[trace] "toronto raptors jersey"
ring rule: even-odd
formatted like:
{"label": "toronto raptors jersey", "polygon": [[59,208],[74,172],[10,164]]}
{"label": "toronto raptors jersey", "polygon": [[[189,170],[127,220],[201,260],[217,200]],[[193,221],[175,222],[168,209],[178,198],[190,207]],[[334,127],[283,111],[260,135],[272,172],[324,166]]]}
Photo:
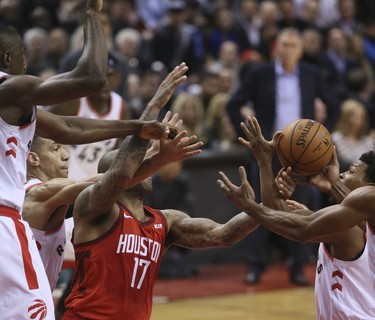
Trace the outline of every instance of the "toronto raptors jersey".
{"label": "toronto raptors jersey", "polygon": [[[36,107],[34,107],[32,117],[30,122],[22,126],[10,125],[0,118],[0,135],[1,139],[0,146],[0,175],[1,179],[0,188],[0,205],[2,205],[13,208],[20,212],[23,204],[25,192],[24,187],[26,180],[26,169],[27,157],[35,131],[36,123]],[[0,79],[8,75],[0,71]]]}
{"label": "toronto raptors jersey", "polygon": [[328,251],[325,245],[321,242],[318,253],[317,270],[315,282],[315,294],[317,314],[317,319],[325,320],[340,319],[354,320],[375,319],[375,293],[374,286],[370,285],[371,279],[371,275],[369,267],[369,259],[367,243],[363,252],[360,257],[352,261],[344,261],[334,258]]}
{"label": "toronto raptors jersey", "polygon": [[375,230],[368,222],[367,224],[367,243],[369,255],[369,261],[372,279],[372,286],[374,289],[375,291]]}
{"label": "toronto raptors jersey", "polygon": [[[46,272],[51,289],[52,292],[57,284],[58,276],[62,266],[64,255],[64,248],[66,240],[65,226],[64,221],[62,223],[56,230],[48,231],[39,230],[31,227],[32,232],[33,232],[40,255]],[[26,192],[31,189],[34,185],[42,184],[42,181],[38,179],[31,179],[26,183],[25,188]]]}
{"label": "toronto raptors jersey", "polygon": [[[0,175],[1,179],[0,188],[0,235],[1,239],[0,254],[0,319],[22,320],[26,319],[55,320],[52,296],[47,277],[31,230],[27,222],[23,221],[20,214],[25,194],[24,185],[26,181],[26,160],[35,130],[36,107],[34,107],[30,123],[20,126],[10,125],[0,118]],[[0,71],[0,79],[9,76]]]}
{"label": "toronto raptors jersey", "polygon": [[64,315],[63,319],[80,319],[115,320],[119,319],[134,320],[149,320],[152,308],[152,294],[162,256],[167,230],[167,223],[165,218],[159,210],[144,207],[151,217],[147,222],[140,222],[128,211],[120,205],[120,214],[118,219],[111,229],[99,238],[93,241],[75,246],[76,265],[73,279],[72,290],[65,303],[68,311]]}
{"label": "toronto raptors jersey", "polygon": [[[79,180],[95,174],[97,173],[97,164],[102,156],[109,151],[115,148],[117,139],[116,138],[83,145],[75,145],[69,146],[69,153],[70,157],[69,166],[69,177],[75,180]],[[110,109],[108,113],[104,115],[98,114],[94,108],[90,105],[90,101],[85,97],[80,99],[80,103],[78,113],[77,115],[85,118],[113,120],[120,120],[124,105],[122,97],[115,92],[111,92],[110,97]]]}

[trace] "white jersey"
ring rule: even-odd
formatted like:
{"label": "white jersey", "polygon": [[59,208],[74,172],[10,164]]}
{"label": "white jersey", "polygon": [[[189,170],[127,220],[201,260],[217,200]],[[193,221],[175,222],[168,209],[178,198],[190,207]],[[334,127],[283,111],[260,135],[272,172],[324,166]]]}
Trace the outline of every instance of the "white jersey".
{"label": "white jersey", "polygon": [[[116,145],[117,139],[116,138],[107,140],[95,142],[89,144],[69,146],[69,153],[70,157],[69,164],[69,178],[76,180],[80,180],[89,176],[97,173],[97,164],[102,156],[109,151],[114,149]],[[110,97],[110,109],[108,113],[104,115],[98,114],[94,108],[90,104],[89,100],[85,97],[80,99],[79,109],[77,115],[85,118],[96,119],[116,120],[120,120],[124,105],[122,97],[115,92],[111,92]]]}
{"label": "white jersey", "polygon": [[[33,232],[40,255],[47,275],[50,286],[52,292],[55,288],[62,265],[64,256],[64,249],[66,241],[65,228],[64,222],[55,230],[47,231],[39,230],[31,227],[32,232]],[[38,179],[30,179],[25,185],[25,189],[26,191],[34,186],[44,183]]]}
{"label": "white jersey", "polygon": [[[24,185],[26,181],[26,161],[35,131],[36,123],[36,107],[34,107],[33,114],[30,122],[22,126],[10,125],[0,118],[0,175],[1,179],[0,188],[0,205],[2,205],[13,208],[20,212],[23,204],[25,192],[24,189]],[[0,71],[0,79],[8,75]]]}
{"label": "white jersey", "polygon": [[[51,291],[43,265],[31,230],[27,222],[23,221],[20,214],[25,194],[24,185],[26,181],[26,160],[35,131],[36,119],[36,108],[34,108],[31,121],[23,126],[10,125],[0,118],[0,174],[1,178],[0,189],[0,240],[2,244],[0,248],[0,318],[12,320],[34,319],[39,320],[55,320],[54,309]],[[8,75],[0,71],[0,79]]]}
{"label": "white jersey", "polygon": [[366,244],[364,251],[358,259],[351,261],[344,261],[334,258],[328,251],[324,244],[321,242],[318,253],[317,270],[315,281],[315,287],[316,313],[317,319],[324,320],[340,319],[351,320],[356,320],[375,319],[375,292],[374,287],[369,285],[371,277],[369,266],[368,248]]}
{"label": "white jersey", "polygon": [[368,222],[367,224],[367,243],[369,255],[369,263],[371,272],[372,280],[372,286],[375,291],[375,230]]}

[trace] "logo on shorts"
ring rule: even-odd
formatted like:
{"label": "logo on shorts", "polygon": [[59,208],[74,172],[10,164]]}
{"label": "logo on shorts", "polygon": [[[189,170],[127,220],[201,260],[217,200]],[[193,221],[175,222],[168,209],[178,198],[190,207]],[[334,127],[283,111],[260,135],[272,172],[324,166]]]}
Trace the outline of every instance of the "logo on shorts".
{"label": "logo on shorts", "polygon": [[35,299],[28,308],[27,311],[27,316],[30,318],[28,319],[37,320],[42,320],[46,319],[47,313],[47,307],[45,303],[42,299]]}

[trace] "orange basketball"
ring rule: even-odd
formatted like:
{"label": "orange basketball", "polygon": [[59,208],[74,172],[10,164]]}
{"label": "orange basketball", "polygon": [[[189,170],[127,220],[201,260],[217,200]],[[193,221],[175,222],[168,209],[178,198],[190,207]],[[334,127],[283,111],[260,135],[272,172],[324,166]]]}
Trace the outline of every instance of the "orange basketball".
{"label": "orange basketball", "polygon": [[331,160],[333,152],[333,144],[331,136],[329,132],[321,123],[308,119],[301,119],[288,124],[283,130],[276,149],[278,158],[282,165],[286,167],[290,166],[295,174],[303,176],[309,176],[317,173],[328,164]]}

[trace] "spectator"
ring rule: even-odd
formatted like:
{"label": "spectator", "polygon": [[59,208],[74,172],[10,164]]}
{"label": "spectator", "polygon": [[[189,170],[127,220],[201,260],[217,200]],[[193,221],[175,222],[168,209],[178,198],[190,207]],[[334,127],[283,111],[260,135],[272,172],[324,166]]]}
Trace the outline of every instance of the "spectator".
{"label": "spectator", "polygon": [[23,38],[25,47],[27,64],[26,73],[30,75],[38,76],[45,69],[52,67],[47,63],[48,43],[48,32],[43,29],[39,28],[32,28],[25,33]]}
{"label": "spectator", "polygon": [[179,93],[176,97],[171,106],[170,110],[173,114],[177,113],[182,121],[181,129],[187,130],[189,136],[195,135],[198,139],[204,143],[208,142],[205,135],[205,113],[204,108],[202,102],[199,97],[186,93]]}
{"label": "spectator", "polygon": [[[296,119],[305,118],[315,119],[320,116],[315,108],[315,98],[320,97],[330,107],[334,106],[327,95],[317,69],[300,61],[302,54],[302,37],[296,29],[286,28],[279,33],[276,44],[275,52],[276,58],[274,62],[261,64],[251,68],[245,76],[240,86],[228,103],[227,108],[229,116],[239,135],[242,131],[239,126],[244,119],[241,109],[250,101],[266,139],[270,139],[275,131],[281,130],[288,124]],[[267,243],[270,233],[262,227],[254,231],[249,237],[250,241],[249,252],[249,272],[246,280],[249,284],[258,282],[267,262]],[[306,257],[306,248],[297,243],[288,241],[288,265],[291,281],[300,285],[306,285],[307,281],[303,273],[303,264]],[[315,196],[310,188],[302,189],[296,191],[295,195],[299,202],[310,202]],[[256,193],[259,198],[259,175],[255,161],[250,167],[252,185],[256,187]],[[275,162],[274,164],[276,168],[281,166]],[[331,118],[335,113],[331,111]]]}
{"label": "spectator", "polygon": [[374,138],[368,135],[368,114],[364,105],[354,100],[346,100],[341,107],[341,114],[338,120],[334,131],[332,134],[332,138],[334,142],[341,170],[344,171],[348,170],[349,166],[355,161],[364,153],[373,150],[375,147],[375,142]]}
{"label": "spectator", "polygon": [[[176,161],[167,165],[152,177],[152,191],[145,199],[145,205],[158,209],[169,208],[182,211],[188,213],[191,217],[195,216],[194,198],[189,175],[183,168],[184,161]],[[172,246],[164,255],[159,270],[158,276],[164,278],[172,278],[189,277],[195,275],[197,271],[187,260],[188,249],[176,246]]]}
{"label": "spectator", "polygon": [[207,146],[211,149],[227,150],[229,148],[237,144],[237,135],[235,130],[226,112],[226,106],[228,102],[229,98],[229,93],[216,93],[212,98],[209,103],[206,117]]}
{"label": "spectator", "polygon": [[199,74],[203,63],[204,56],[203,50],[196,51],[196,47],[203,45],[201,36],[198,29],[193,26],[186,23],[186,13],[185,15],[186,3],[182,0],[169,1],[167,15],[165,21],[155,29],[151,44],[153,55],[153,60],[161,62],[168,71],[172,70],[174,66],[184,60],[189,66],[189,74]]}
{"label": "spectator", "polygon": [[49,33],[48,42],[48,48],[47,59],[52,68],[57,71],[59,70],[61,62],[64,56],[68,53],[69,47],[69,36],[66,31],[62,28],[57,27],[52,29]]}
{"label": "spectator", "polygon": [[258,4],[256,0],[240,0],[240,4],[235,16],[238,24],[245,32],[247,36],[248,44],[249,42],[250,47],[256,50],[259,48],[260,42],[260,21],[261,20],[257,19]]}
{"label": "spectator", "polygon": [[346,77],[350,70],[359,66],[357,62],[350,60],[347,56],[347,41],[343,32],[338,27],[333,27],[328,31],[327,46],[327,50],[323,53],[320,66],[322,69],[322,74],[325,81],[329,86],[330,90],[337,100],[341,102],[346,99],[347,95]]}
{"label": "spectator", "polygon": [[144,66],[139,59],[140,53],[140,49],[142,42],[142,38],[141,33],[134,29],[130,28],[124,28],[117,33],[115,37],[115,45],[117,50],[126,60],[129,66],[128,71],[130,73],[134,73],[138,75],[142,75]]}

